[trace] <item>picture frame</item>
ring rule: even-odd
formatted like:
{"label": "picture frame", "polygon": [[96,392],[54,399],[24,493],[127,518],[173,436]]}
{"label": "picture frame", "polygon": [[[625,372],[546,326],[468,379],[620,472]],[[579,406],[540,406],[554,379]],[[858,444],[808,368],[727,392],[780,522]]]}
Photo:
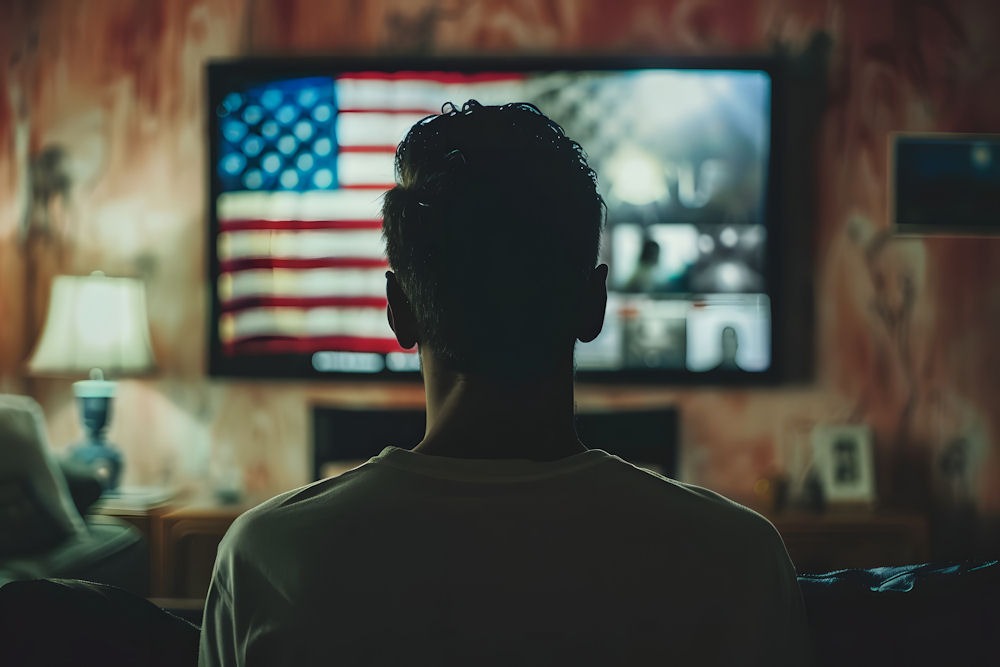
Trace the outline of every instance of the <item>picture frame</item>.
{"label": "picture frame", "polygon": [[815,469],[822,489],[825,502],[830,505],[847,504],[872,505],[876,499],[874,459],[871,430],[866,424],[821,424],[814,428],[811,439]]}

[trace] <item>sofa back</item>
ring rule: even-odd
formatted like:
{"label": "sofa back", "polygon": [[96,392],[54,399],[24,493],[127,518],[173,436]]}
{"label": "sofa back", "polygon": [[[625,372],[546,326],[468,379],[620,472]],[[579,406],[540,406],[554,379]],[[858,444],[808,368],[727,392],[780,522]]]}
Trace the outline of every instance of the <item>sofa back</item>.
{"label": "sofa back", "polygon": [[929,564],[898,567],[841,570],[822,574],[799,576],[819,666],[873,667],[939,665],[1000,665],[1000,562],[993,560],[981,563]]}

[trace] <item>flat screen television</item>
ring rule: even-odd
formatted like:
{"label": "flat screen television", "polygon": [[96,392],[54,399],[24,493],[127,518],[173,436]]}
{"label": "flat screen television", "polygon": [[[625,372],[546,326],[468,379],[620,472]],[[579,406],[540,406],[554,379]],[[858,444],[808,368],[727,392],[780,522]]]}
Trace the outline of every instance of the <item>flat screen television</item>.
{"label": "flat screen television", "polygon": [[890,160],[893,183],[890,191],[893,228],[899,235],[1000,235],[1000,134],[924,133],[899,133],[892,135]]}
{"label": "flat screen television", "polygon": [[415,122],[439,111],[444,103],[475,99],[484,104],[533,102],[583,145],[598,176],[608,212],[600,259],[610,265],[608,310],[604,330],[595,341],[577,346],[576,359],[579,379],[713,384],[762,383],[775,379],[778,360],[772,323],[779,316],[777,243],[780,225],[775,193],[777,68],[771,58],[647,58],[441,59],[383,58],[250,59],[212,63],[208,68],[210,374],[249,377],[418,377],[418,355],[398,347],[385,320],[384,272],[387,267],[380,231],[380,197],[393,183],[394,148]]}

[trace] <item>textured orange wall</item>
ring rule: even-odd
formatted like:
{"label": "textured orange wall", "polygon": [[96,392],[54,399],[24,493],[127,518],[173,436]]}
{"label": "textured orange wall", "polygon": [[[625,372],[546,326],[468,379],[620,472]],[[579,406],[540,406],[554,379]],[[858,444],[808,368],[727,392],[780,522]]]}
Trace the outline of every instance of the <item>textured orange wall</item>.
{"label": "textured orange wall", "polygon": [[[745,499],[757,479],[782,465],[781,446],[800,425],[822,420],[865,420],[875,428],[882,495],[902,494],[920,475],[893,475],[909,460],[925,471],[950,441],[966,440],[973,465],[964,488],[984,511],[1000,514],[1000,347],[1000,240],[894,240],[886,237],[887,133],[891,130],[1000,131],[1000,4],[974,1],[682,0],[657,2],[638,0],[352,0],[208,0],[81,2],[73,0],[13,0],[0,6],[2,75],[0,113],[0,390],[28,389],[43,401],[56,445],[73,440],[78,432],[68,381],[25,379],[21,368],[38,328],[52,274],[93,271],[140,274],[147,278],[152,332],[162,373],[155,380],[123,382],[111,438],[127,449],[129,482],[204,478],[231,457],[244,467],[249,488],[262,495],[305,482],[309,475],[308,405],[316,401],[376,404],[421,403],[419,388],[375,385],[222,382],[204,377],[206,292],[204,265],[205,208],[204,63],[212,58],[250,54],[412,52],[436,53],[725,53],[766,50],[776,39],[801,49],[817,29],[833,37],[828,100],[819,138],[817,232],[811,254],[817,293],[817,374],[809,386],[753,391],[582,388],[580,404],[616,405],[678,403],[683,409],[683,477]],[[39,181],[49,185],[44,195],[28,193]]]}

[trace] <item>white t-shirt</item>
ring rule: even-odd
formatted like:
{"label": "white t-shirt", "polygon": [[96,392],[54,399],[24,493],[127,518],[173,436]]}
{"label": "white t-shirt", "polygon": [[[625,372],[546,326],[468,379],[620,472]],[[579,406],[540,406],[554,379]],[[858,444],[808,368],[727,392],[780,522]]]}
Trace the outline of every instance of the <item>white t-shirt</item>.
{"label": "white t-shirt", "polygon": [[355,470],[279,495],[238,518],[220,546],[206,606],[200,653],[201,666],[356,665],[783,665],[799,667],[810,663],[808,634],[795,573],[779,536],[767,519],[712,492],[649,473],[603,451],[595,449],[552,462],[441,458],[391,447]]}

